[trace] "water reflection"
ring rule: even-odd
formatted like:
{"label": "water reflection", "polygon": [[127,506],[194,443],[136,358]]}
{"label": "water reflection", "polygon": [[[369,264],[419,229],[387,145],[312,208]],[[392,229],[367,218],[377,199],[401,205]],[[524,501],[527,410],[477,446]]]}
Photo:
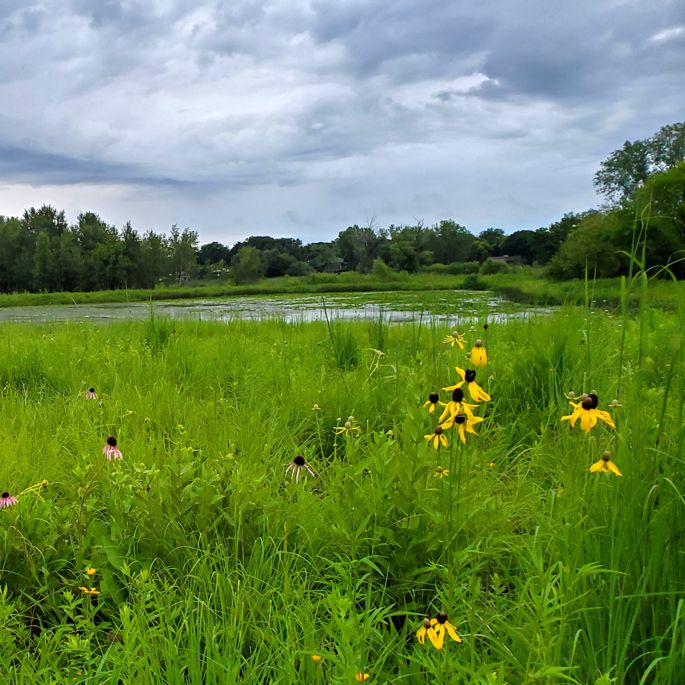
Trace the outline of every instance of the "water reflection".
{"label": "water reflection", "polygon": [[45,322],[78,321],[104,322],[148,318],[152,309],[156,316],[173,318],[217,321],[254,320],[277,318],[290,322],[303,322],[324,320],[326,316],[336,319],[377,319],[381,317],[387,322],[405,322],[418,321],[428,317],[456,322],[466,322],[486,318],[492,321],[502,321],[550,313],[550,308],[514,304],[488,293],[455,290],[451,291],[404,292],[379,292],[350,294],[235,297],[222,299],[163,301],[151,303],[122,303],[38,306],[0,308],[0,321]]}

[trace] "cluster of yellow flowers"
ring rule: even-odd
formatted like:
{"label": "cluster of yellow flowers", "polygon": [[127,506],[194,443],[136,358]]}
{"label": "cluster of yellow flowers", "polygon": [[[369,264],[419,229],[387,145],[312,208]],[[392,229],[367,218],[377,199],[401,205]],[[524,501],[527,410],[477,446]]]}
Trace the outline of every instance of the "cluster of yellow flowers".
{"label": "cluster of yellow flowers", "polygon": [[84,572],[87,577],[89,585],[87,586],[81,586],[80,589],[83,594],[89,596],[98,596],[101,592],[94,586],[94,577],[98,571],[95,568],[89,567]]}
{"label": "cluster of yellow flowers", "polygon": [[[437,392],[431,392],[428,399],[423,405],[431,415],[439,407],[443,408],[437,423],[432,433],[427,434],[423,437],[437,449],[448,446],[448,439],[445,432],[451,429],[456,431],[461,442],[466,445],[467,433],[476,434],[474,427],[483,421],[482,417],[475,415],[474,411],[480,403],[490,401],[491,397],[476,381],[476,368],[468,369],[456,368],[459,379],[455,384],[442,388],[446,392],[451,392],[451,396],[448,402],[442,402]],[[487,366],[487,353],[482,341],[476,340],[469,356],[472,367]],[[465,342],[464,336],[456,331],[445,337],[444,342],[452,347],[456,345],[463,351]],[[474,404],[465,401],[463,386],[466,386],[470,398]]]}
{"label": "cluster of yellow flowers", "polygon": [[[575,427],[578,422],[582,431],[588,433],[601,422],[613,429],[617,428],[608,411],[598,409],[599,401],[598,394],[594,391],[588,394],[583,394],[578,398],[579,402],[574,402],[575,393],[568,393],[567,397],[573,410],[571,414],[560,417],[562,421],[568,421],[571,428]],[[623,476],[618,467],[611,459],[610,451],[605,451],[599,459],[588,468],[591,473],[612,473],[617,476]],[[616,400],[610,406],[620,406]]]}

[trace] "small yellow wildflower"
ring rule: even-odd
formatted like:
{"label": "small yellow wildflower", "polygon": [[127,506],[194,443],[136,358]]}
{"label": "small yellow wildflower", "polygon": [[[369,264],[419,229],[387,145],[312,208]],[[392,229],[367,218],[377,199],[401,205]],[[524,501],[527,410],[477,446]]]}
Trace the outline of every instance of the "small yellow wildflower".
{"label": "small yellow wildflower", "polygon": [[316,663],[318,663],[322,661],[323,657],[317,654],[313,654],[315,655],[311,655],[311,659]]}
{"label": "small yellow wildflower", "polygon": [[460,381],[453,385],[442,389],[446,391],[452,391],[459,388],[466,383],[471,398],[474,402],[491,401],[491,396],[480,387],[475,381],[476,371],[472,369],[465,370],[455,366],[457,372],[461,379]]}
{"label": "small yellow wildflower", "polygon": [[435,411],[436,407],[439,403],[439,394],[436,392],[431,392],[428,397],[428,400],[421,406],[424,408],[428,408],[429,415]]}
{"label": "small yellow wildflower", "polygon": [[451,401],[444,405],[445,407],[439,419],[440,423],[444,422],[448,418],[456,415],[460,413],[464,413],[468,415],[473,415],[473,409],[475,409],[477,405],[467,403],[463,402],[464,394],[461,388],[455,388],[452,393],[452,397]]}
{"label": "small yellow wildflower", "polygon": [[460,439],[463,444],[466,444],[466,433],[477,434],[473,428],[477,424],[485,420],[481,417],[475,416],[471,414],[460,413],[452,416],[445,422],[441,426],[445,431],[455,426],[457,430]]}
{"label": "small yellow wildflower", "polygon": [[474,346],[472,349],[470,354],[470,358],[472,365],[476,367],[483,366],[487,366],[487,353],[483,345],[482,340],[478,339],[474,342]]}
{"label": "small yellow wildflower", "polygon": [[355,674],[355,680],[358,682],[363,682],[367,681],[370,677],[371,676],[367,673],[361,672]]}
{"label": "small yellow wildflower", "polygon": [[80,589],[83,594],[88,595],[92,595],[96,596],[100,594],[100,591],[96,589],[98,588],[92,587],[94,588],[89,588],[81,585]]}
{"label": "small yellow wildflower", "polygon": [[448,443],[447,437],[444,435],[444,431],[441,425],[437,425],[432,434],[428,434],[424,435],[424,439],[425,439],[430,443],[431,439],[433,441],[433,445],[436,450],[438,449],[440,445],[447,447]]}
{"label": "small yellow wildflower", "polygon": [[97,569],[90,567],[85,570],[85,574],[91,578],[97,573]]}
{"label": "small yellow wildflower", "polygon": [[434,476],[436,478],[441,479],[449,476],[449,469],[446,468],[441,466],[438,466],[435,471]]}
{"label": "small yellow wildflower", "polygon": [[336,426],[334,429],[336,435],[350,435],[358,433],[361,433],[361,428],[355,418],[355,417],[350,415],[345,423],[341,426]]}
{"label": "small yellow wildflower", "polygon": [[444,338],[443,343],[448,344],[452,347],[456,344],[462,351],[464,348],[464,336],[455,330]]}
{"label": "small yellow wildflower", "polygon": [[444,612],[439,612],[435,618],[428,619],[424,619],[422,626],[417,633],[417,638],[420,644],[424,644],[426,635],[437,650],[443,649],[445,634],[448,634],[451,639],[458,643],[463,642],[457,633],[455,627],[448,620],[448,615]]}
{"label": "small yellow wildflower", "polygon": [[441,648],[438,644],[438,638],[434,627],[437,623],[436,618],[429,619],[424,619],[421,627],[417,632],[417,639],[422,646],[425,642],[425,637],[428,636],[431,642],[437,650]]}
{"label": "small yellow wildflower", "polygon": [[575,409],[570,415],[562,416],[560,421],[569,421],[571,428],[575,427],[576,422],[580,419],[580,426],[583,431],[587,433],[597,424],[598,420],[600,420],[612,428],[616,427],[609,413],[603,410],[597,409],[598,403],[598,397],[594,392],[583,397],[579,403],[570,402],[570,405]]}
{"label": "small yellow wildflower", "polygon": [[611,452],[605,451],[602,455],[600,459],[589,467],[589,471],[592,473],[612,473],[617,476],[622,476],[621,472],[615,463],[611,460]]}

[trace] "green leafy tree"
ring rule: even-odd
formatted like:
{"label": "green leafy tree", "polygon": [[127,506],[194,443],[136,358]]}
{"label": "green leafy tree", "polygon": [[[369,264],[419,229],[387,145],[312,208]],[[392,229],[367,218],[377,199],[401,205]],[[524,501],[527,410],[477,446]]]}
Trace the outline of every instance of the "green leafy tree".
{"label": "green leafy tree", "polygon": [[197,255],[198,233],[187,228],[181,232],[178,226],[174,225],[171,230],[168,243],[170,252],[170,260],[172,271],[178,284],[190,278],[197,264]]}
{"label": "green leafy tree", "polygon": [[206,266],[220,264],[220,263],[229,264],[231,256],[229,248],[218,242],[209,242],[211,243],[204,244],[199,248],[197,260],[200,265]]}
{"label": "green leafy tree", "polygon": [[647,267],[668,266],[675,275],[681,278],[685,277],[685,200],[685,163],[681,163],[662,173],[652,175],[641,189],[637,190],[632,203],[633,211],[631,217],[626,216],[623,225],[622,236],[626,251],[629,247],[629,228],[632,224],[627,219],[637,216],[643,224],[646,234],[645,258]]}
{"label": "green leafy tree", "polygon": [[311,268],[319,272],[336,272],[340,270],[341,266],[341,258],[336,248],[335,243],[319,242],[308,244],[305,248],[306,261]]}
{"label": "green leafy tree", "polygon": [[76,290],[78,286],[81,257],[76,238],[73,231],[70,229],[62,233],[60,237],[57,252],[58,256],[57,261],[57,269],[60,290],[68,291],[68,292]]}
{"label": "green leafy tree", "polygon": [[21,220],[12,216],[7,218],[0,216],[0,289],[4,292],[11,292],[17,289],[16,266],[19,260],[20,251],[22,246],[22,234],[23,232]]}
{"label": "green leafy tree", "polygon": [[611,202],[615,204],[629,200],[633,195],[646,181],[650,175],[664,171],[685,159],[685,123],[678,123],[662,127],[652,138],[634,141],[626,141],[621,149],[615,151],[602,163],[594,178],[594,183],[597,190]]}
{"label": "green leafy tree", "polygon": [[40,291],[50,290],[51,280],[51,263],[53,259],[50,247],[50,238],[46,231],[42,230],[38,235],[34,255],[34,266],[33,270],[34,290]]}
{"label": "green leafy tree", "polygon": [[486,246],[489,256],[499,256],[503,253],[501,249],[505,238],[505,234],[503,230],[498,228],[489,228],[482,231],[478,234],[478,240]]}
{"label": "green leafy tree", "polygon": [[289,270],[297,261],[292,255],[275,248],[262,251],[262,256],[265,266],[265,274],[267,278],[284,276]]}
{"label": "green leafy tree", "polygon": [[623,264],[616,238],[616,234],[620,229],[622,219],[619,212],[609,212],[605,214],[596,213],[585,218],[578,227],[568,237],[550,263],[549,274],[555,278],[582,278],[587,271],[591,276],[610,277],[618,274]]}
{"label": "green leafy tree", "polygon": [[265,266],[260,252],[257,248],[250,246],[243,246],[233,258],[231,264],[231,275],[236,284],[244,284],[253,283],[259,281],[265,273]]}
{"label": "green leafy tree", "polygon": [[64,211],[59,211],[55,208],[49,205],[43,205],[39,209],[31,208],[25,211],[22,220],[23,225],[25,229],[36,236],[41,232],[46,232],[49,238],[61,235],[68,227]]}
{"label": "green leafy tree", "polygon": [[343,261],[343,269],[348,270],[357,270],[365,273],[369,272],[376,257],[379,243],[379,238],[371,227],[361,227],[354,225],[340,232],[336,240],[336,247]]}
{"label": "green leafy tree", "polygon": [[141,242],[141,247],[139,264],[138,281],[142,288],[152,289],[169,274],[169,253],[166,238],[162,235],[150,230],[144,236]]}
{"label": "green leafy tree", "polygon": [[121,232],[120,236],[123,246],[121,261],[121,268],[124,287],[128,288],[135,287],[139,285],[138,279],[139,267],[141,256],[141,242],[139,234],[132,226],[130,222],[126,222]]}
{"label": "green leafy tree", "polygon": [[474,256],[476,249],[476,238],[466,228],[451,220],[443,220],[431,229],[427,242],[427,248],[432,253],[434,262],[447,264],[470,261]]}

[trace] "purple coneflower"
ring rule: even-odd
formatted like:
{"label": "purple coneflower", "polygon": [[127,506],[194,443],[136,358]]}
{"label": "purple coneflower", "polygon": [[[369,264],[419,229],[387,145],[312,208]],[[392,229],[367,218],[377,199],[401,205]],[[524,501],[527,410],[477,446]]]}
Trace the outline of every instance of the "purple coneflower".
{"label": "purple coneflower", "polygon": [[124,458],[121,451],[117,445],[117,440],[114,436],[110,436],[106,439],[106,443],[103,447],[103,453],[107,460],[120,460]]}
{"label": "purple coneflower", "polygon": [[4,508],[15,505],[19,502],[16,497],[11,495],[9,492],[5,491],[0,494],[0,508]]}
{"label": "purple coneflower", "polygon": [[291,460],[288,464],[285,473],[286,477],[290,471],[291,473],[291,480],[294,479],[296,483],[299,482],[300,473],[304,470],[312,477],[317,477],[316,472],[311,468],[302,455],[298,455]]}
{"label": "purple coneflower", "polygon": [[92,386],[85,394],[85,396],[84,396],[86,400],[95,400],[97,399],[97,395],[94,388]]}

